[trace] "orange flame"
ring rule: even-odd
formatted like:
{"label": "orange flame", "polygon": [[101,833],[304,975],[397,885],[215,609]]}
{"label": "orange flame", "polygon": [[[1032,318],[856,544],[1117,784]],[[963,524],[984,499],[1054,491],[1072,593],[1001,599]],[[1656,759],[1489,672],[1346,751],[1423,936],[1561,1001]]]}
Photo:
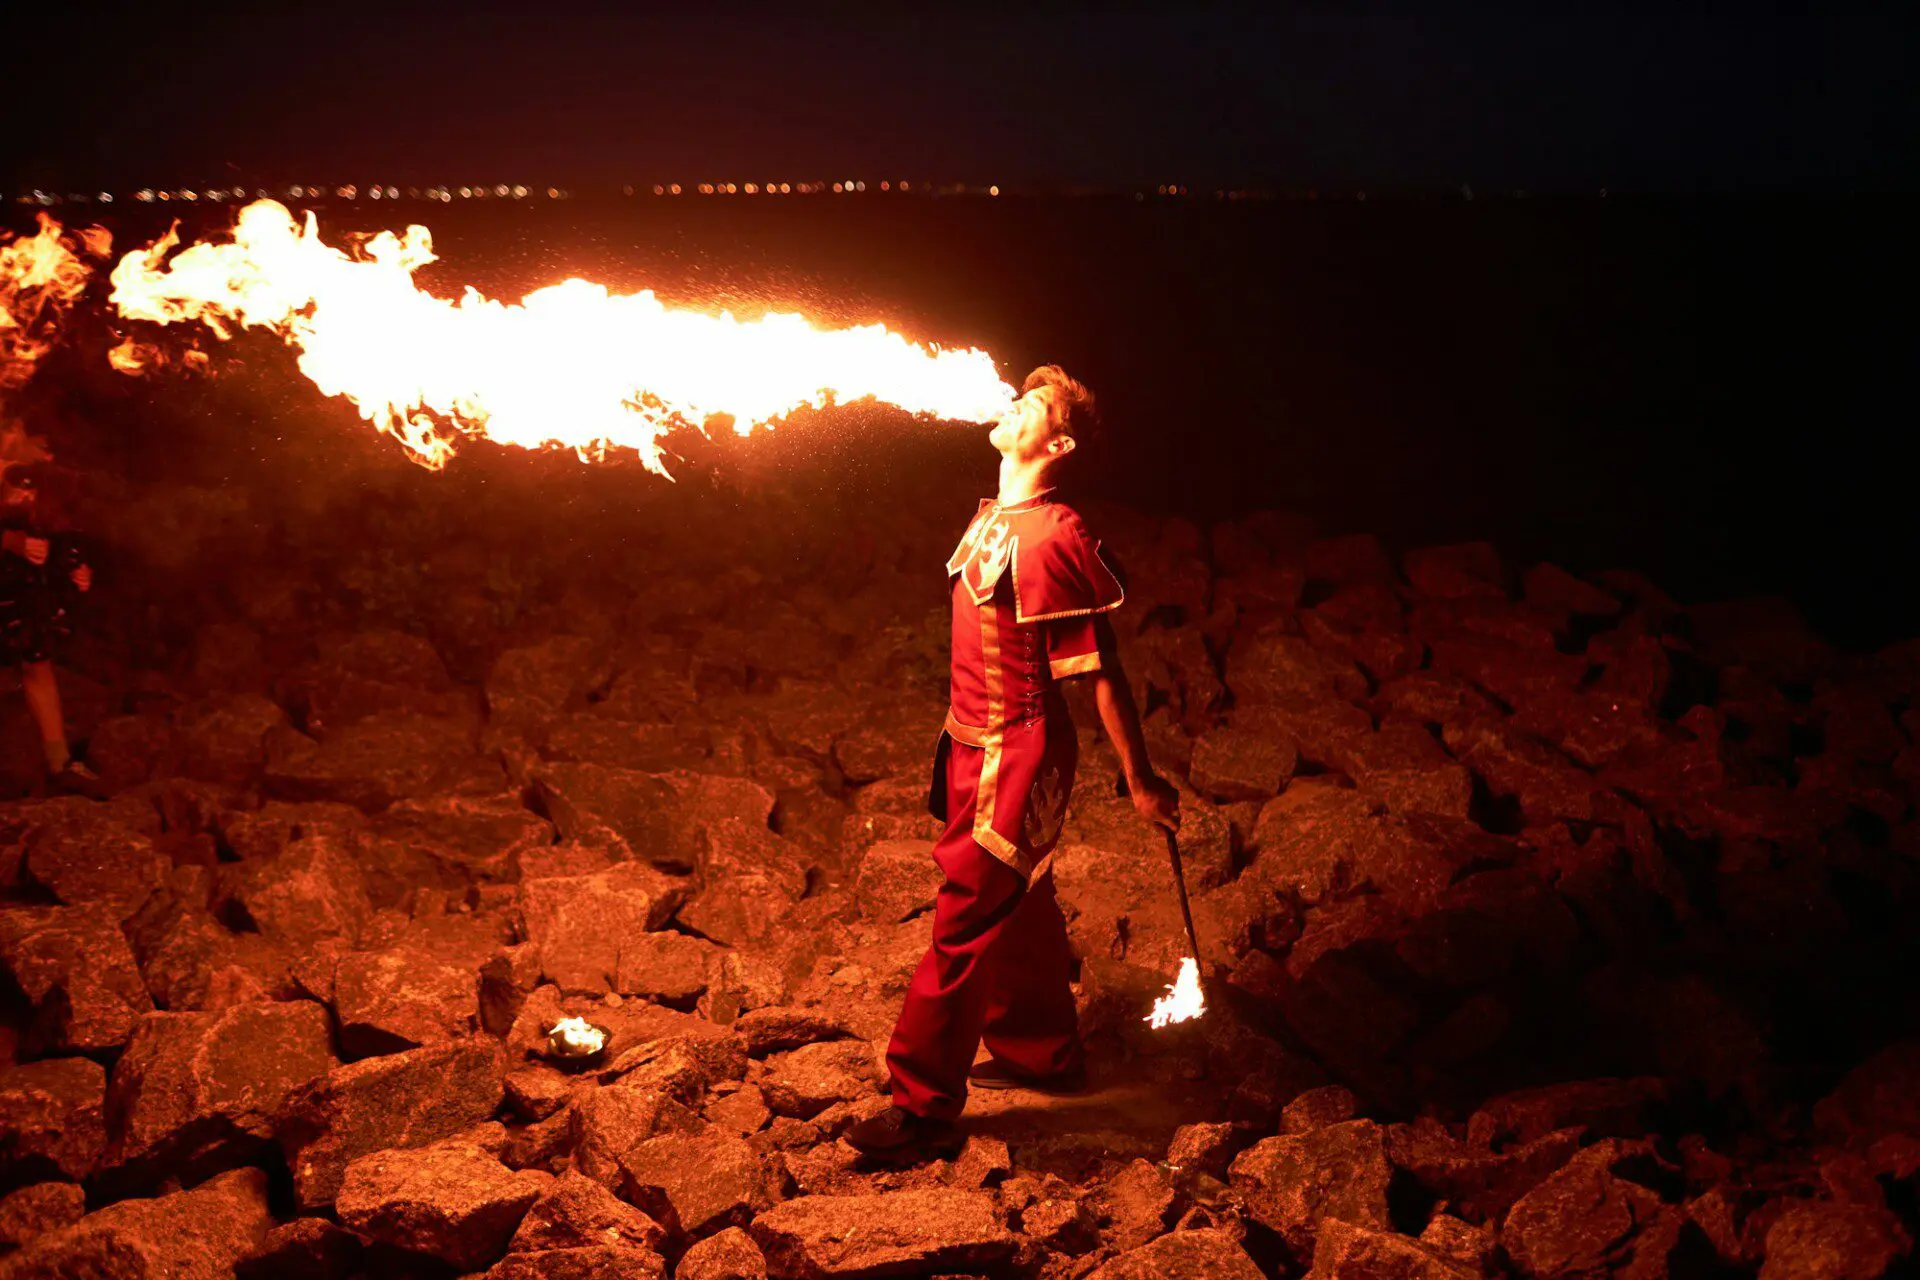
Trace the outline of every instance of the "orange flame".
{"label": "orange flame", "polygon": [[19,388],[30,378],[36,363],[53,347],[60,318],[85,289],[93,269],[78,256],[81,251],[104,257],[111,251],[110,232],[95,226],[70,237],[46,213],[39,213],[39,231],[32,237],[13,238],[0,231],[0,390]]}
{"label": "orange flame", "polygon": [[984,351],[926,349],[879,325],[823,331],[798,314],[773,314],[751,321],[665,306],[649,291],[623,296],[578,278],[536,291],[514,305],[488,299],[469,287],[456,302],[416,289],[411,275],[435,258],[426,227],[379,233],[354,256],[322,243],[312,214],[300,225],[283,205],[264,199],[243,209],[230,240],[198,243],[175,254],[177,228],[156,244],[127,254],[113,271],[111,300],[124,318],[169,323],[198,320],[223,339],[248,326],[273,331],[298,352],[298,366],[325,394],[347,397],[369,423],[400,441],[415,462],[441,467],[464,435],[525,447],[564,446],[591,460],[615,448],[634,448],[648,467],[664,475],[659,440],[675,425],[730,415],[741,435],[799,409],[868,397],[940,419],[987,421],[997,416],[1014,398]]}
{"label": "orange flame", "polygon": [[1183,957],[1176,982],[1167,987],[1168,994],[1156,1000],[1151,1014],[1146,1019],[1154,1029],[1200,1017],[1206,1010],[1196,959],[1192,957]]}

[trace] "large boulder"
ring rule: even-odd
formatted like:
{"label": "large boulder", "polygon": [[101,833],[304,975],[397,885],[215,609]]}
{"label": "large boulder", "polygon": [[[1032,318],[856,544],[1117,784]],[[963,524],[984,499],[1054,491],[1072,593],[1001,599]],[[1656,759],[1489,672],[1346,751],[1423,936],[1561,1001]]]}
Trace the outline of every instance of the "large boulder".
{"label": "large boulder", "polygon": [[1298,763],[1298,749],[1289,737],[1229,726],[1213,730],[1196,741],[1188,777],[1198,793],[1222,802],[1264,801],[1277,794],[1294,772]]}
{"label": "large boulder", "polygon": [[123,1046],[140,1016],[152,1010],[152,1001],[116,921],[86,907],[0,907],[0,977],[23,997],[30,1010],[30,1020],[22,1044],[32,1053],[98,1052]]}
{"label": "large boulder", "polygon": [[293,1091],[274,1120],[274,1132],[293,1176],[296,1201],[303,1212],[323,1208],[333,1202],[348,1164],[360,1156],[385,1149],[418,1146],[444,1139],[491,1117],[503,1097],[504,1055],[492,1041],[460,1041],[344,1065]]}
{"label": "large boulder", "polygon": [[512,792],[492,795],[456,794],[423,796],[400,801],[373,820],[367,842],[371,861],[407,869],[408,888],[424,883],[456,888],[516,879],[521,858],[551,847],[555,834],[552,825],[526,808],[518,794]]}
{"label": "large boulder", "polygon": [[881,924],[894,924],[932,906],[944,878],[927,845],[915,840],[884,840],[876,843],[862,856],[855,882],[855,896],[863,917]]}
{"label": "large boulder", "polygon": [[561,635],[548,637],[533,645],[507,650],[497,659],[484,684],[489,722],[525,733],[537,741],[563,713],[584,705],[589,691],[611,679],[611,672],[604,645],[588,636]]}
{"label": "large boulder", "polygon": [[330,800],[374,812],[406,798],[463,789],[495,795],[507,782],[498,764],[478,752],[472,724],[462,719],[385,712],[362,719],[329,734],[320,742],[288,729],[270,733],[265,783],[275,797],[291,800]]}
{"label": "large boulder", "polygon": [[42,1182],[25,1186],[0,1197],[0,1254],[13,1251],[41,1236],[76,1224],[85,1215],[85,1193],[79,1185],[67,1182]]}
{"label": "large boulder", "polygon": [[142,1018],[114,1069],[108,1091],[109,1144],[103,1161],[117,1185],[139,1186],[169,1175],[189,1182],[252,1158],[271,1139],[271,1119],[292,1089],[325,1073],[334,1065],[326,1011],[315,1003],[243,1004],[219,1013],[151,1013]]}
{"label": "large boulder", "polygon": [[1765,1257],[1758,1280],[1869,1280],[1890,1274],[1894,1263],[1912,1253],[1912,1239],[1897,1217],[1882,1205],[1838,1203],[1830,1200],[1804,1200],[1787,1207],[1765,1232]]}
{"label": "large boulder", "polygon": [[1093,1271],[1086,1280],[1258,1280],[1263,1274],[1232,1235],[1225,1231],[1209,1229],[1172,1232],[1108,1260]]}
{"label": "large boulder", "polygon": [[520,904],[529,940],[538,946],[545,975],[566,991],[604,993],[613,989],[618,979],[626,938],[663,927],[686,898],[686,881],[639,862],[626,862],[600,873],[526,880],[519,886]]}
{"label": "large boulder", "polygon": [[627,1185],[628,1163],[647,1141],[662,1134],[698,1132],[702,1123],[685,1102],[666,1089],[644,1085],[626,1076],[612,1086],[594,1091],[579,1099],[571,1111],[575,1169],[618,1193]]}
{"label": "large boulder", "polygon": [[453,1140],[419,1148],[378,1151],[359,1157],[346,1166],[335,1204],[340,1220],[362,1238],[439,1260],[463,1271],[475,1270],[500,1258],[526,1213],[552,1180],[547,1174],[510,1170],[493,1155],[471,1141]]}
{"label": "large boulder", "polygon": [[748,1233],[740,1228],[729,1228],[696,1243],[683,1254],[676,1268],[675,1280],[767,1280],[767,1266],[764,1254]]}
{"label": "large boulder", "polygon": [[131,914],[164,882],[171,865],[147,834],[120,824],[104,813],[39,824],[26,836],[23,866],[27,878],[61,904],[103,911],[116,923]]}
{"label": "large boulder", "polygon": [[667,1237],[663,1228],[640,1210],[620,1200],[599,1183],[575,1171],[567,1171],[549,1183],[522,1220],[509,1245],[509,1252],[533,1252],[595,1245],[657,1253]]}
{"label": "large boulder", "polygon": [[167,889],[150,896],[140,909],[121,926],[155,1006],[170,1011],[215,1011],[241,1003],[282,998],[293,993],[289,976],[294,952],[283,944],[256,932],[237,933],[220,923],[209,910],[211,873],[204,867],[177,868]]}
{"label": "large boulder", "polygon": [[1275,1232],[1302,1266],[1313,1257],[1315,1238],[1322,1220],[1332,1218],[1382,1231],[1390,1229],[1387,1192],[1392,1170],[1387,1158],[1384,1131],[1371,1120],[1352,1120],[1299,1134],[1269,1137],[1237,1156],[1230,1167],[1230,1183],[1239,1192],[1246,1214]]}
{"label": "large boulder", "polygon": [[352,1059],[459,1039],[471,1033],[477,1016],[479,979],[477,966],[452,965],[424,948],[405,946],[380,951],[351,953],[338,959],[333,971],[333,1004],[339,1020],[342,1051]]}
{"label": "large boulder", "polygon": [[1519,1274],[1541,1280],[1588,1275],[1604,1275],[1633,1259],[1641,1241],[1668,1241],[1677,1211],[1664,1204],[1658,1192],[1618,1174],[1616,1168],[1624,1159],[1646,1156],[1646,1143],[1631,1144],[1608,1138],[1580,1152],[1513,1205],[1501,1226],[1501,1242]]}
{"label": "large boulder", "polygon": [[572,840],[591,836],[599,827],[613,830],[637,857],[669,870],[690,871],[699,863],[699,833],[730,820],[765,829],[773,813],[774,795],[754,782],[741,778],[686,772],[642,773],[595,764],[553,764],[542,767],[537,780],[547,808],[564,836]]}
{"label": "large boulder", "polygon": [[1017,1238],[1005,1227],[991,1193],[925,1189],[845,1196],[807,1195],[779,1204],[757,1216],[747,1229],[766,1254],[769,1275],[777,1280],[800,1280],[804,1277],[876,1277],[988,1271],[1006,1262],[1014,1253]]}
{"label": "large boulder", "polygon": [[701,829],[696,838],[700,888],[679,914],[680,921],[721,945],[736,946],[773,937],[795,903],[808,891],[807,866],[791,843],[759,824],[729,817]]}
{"label": "large boulder", "polygon": [[879,1075],[871,1046],[860,1040],[830,1040],[807,1044],[768,1060],[767,1069],[759,1084],[773,1113],[808,1120],[836,1102],[851,1102],[870,1095],[878,1089]]}
{"label": "large boulder", "polygon": [[265,764],[269,735],[288,726],[286,713],[280,706],[255,692],[192,703],[181,711],[177,725],[179,769],[182,776],[229,786],[247,786],[258,780]]}
{"label": "large boulder", "polygon": [[194,1189],[152,1199],[127,1200],[106,1206],[69,1227],[43,1235],[0,1262],[0,1280],[39,1280],[44,1276],[115,1280],[230,1280],[238,1263],[259,1250],[274,1222],[267,1205],[267,1175],[256,1168],[228,1171]]}
{"label": "large boulder", "polygon": [[740,1137],[713,1126],[698,1132],[660,1134],[637,1145],[623,1157],[624,1197],[685,1238],[697,1238],[722,1228],[743,1226],[777,1198],[757,1150]]}
{"label": "large boulder", "polygon": [[1329,1217],[1320,1227],[1308,1280],[1380,1280],[1385,1276],[1398,1280],[1481,1280],[1482,1272],[1429,1245],[1389,1230],[1374,1229]]}
{"label": "large boulder", "polygon": [[658,931],[630,935],[623,941],[612,983],[613,990],[625,996],[639,996],[684,1008],[703,994],[717,975],[726,950],[704,939],[673,931]]}
{"label": "large boulder", "polygon": [[302,951],[310,951],[322,943],[333,942],[357,945],[367,930],[374,909],[358,862],[348,844],[329,832],[315,831],[289,842],[272,858],[248,859],[230,869],[227,904],[264,936]]}
{"label": "large boulder", "polygon": [[0,1182],[55,1176],[79,1181],[93,1173],[105,1144],[104,1102],[107,1079],[105,1069],[86,1058],[55,1058],[35,1062],[0,1065]]}

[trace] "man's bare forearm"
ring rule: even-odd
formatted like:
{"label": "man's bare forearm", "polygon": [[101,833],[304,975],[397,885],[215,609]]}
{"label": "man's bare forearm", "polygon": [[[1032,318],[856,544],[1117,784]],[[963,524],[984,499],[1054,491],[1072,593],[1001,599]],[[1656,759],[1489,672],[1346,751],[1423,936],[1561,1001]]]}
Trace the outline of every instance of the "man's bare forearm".
{"label": "man's bare forearm", "polygon": [[1124,774],[1131,788],[1153,774],[1138,711],[1124,673],[1116,663],[1093,674],[1095,700],[1104,729],[1121,761]]}

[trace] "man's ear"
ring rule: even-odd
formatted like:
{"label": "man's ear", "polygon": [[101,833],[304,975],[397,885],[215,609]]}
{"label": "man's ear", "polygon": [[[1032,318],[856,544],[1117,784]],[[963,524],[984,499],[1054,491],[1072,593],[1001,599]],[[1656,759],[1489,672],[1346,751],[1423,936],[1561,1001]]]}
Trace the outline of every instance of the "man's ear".
{"label": "man's ear", "polygon": [[1057,434],[1048,441],[1049,454],[1056,458],[1064,457],[1076,447],[1075,439],[1071,435]]}

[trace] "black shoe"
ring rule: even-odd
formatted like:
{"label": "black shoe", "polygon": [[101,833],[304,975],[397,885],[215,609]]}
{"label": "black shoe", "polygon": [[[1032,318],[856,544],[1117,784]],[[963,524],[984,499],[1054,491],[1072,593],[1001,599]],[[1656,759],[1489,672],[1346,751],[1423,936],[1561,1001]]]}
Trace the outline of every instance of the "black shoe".
{"label": "black shoe", "polygon": [[57,793],[83,796],[95,800],[105,800],[113,793],[107,783],[83,763],[77,760],[70,760],[62,769],[47,773],[47,783],[50,790]]}
{"label": "black shoe", "polygon": [[848,1143],[863,1154],[898,1157],[936,1154],[958,1148],[960,1140],[956,1127],[951,1121],[928,1118],[895,1106],[853,1125],[844,1135]]}
{"label": "black shoe", "polygon": [[1084,1065],[1051,1075],[1038,1077],[1016,1072],[990,1059],[973,1067],[968,1074],[970,1087],[988,1090],[1025,1089],[1051,1095],[1071,1095],[1085,1092],[1089,1082]]}

